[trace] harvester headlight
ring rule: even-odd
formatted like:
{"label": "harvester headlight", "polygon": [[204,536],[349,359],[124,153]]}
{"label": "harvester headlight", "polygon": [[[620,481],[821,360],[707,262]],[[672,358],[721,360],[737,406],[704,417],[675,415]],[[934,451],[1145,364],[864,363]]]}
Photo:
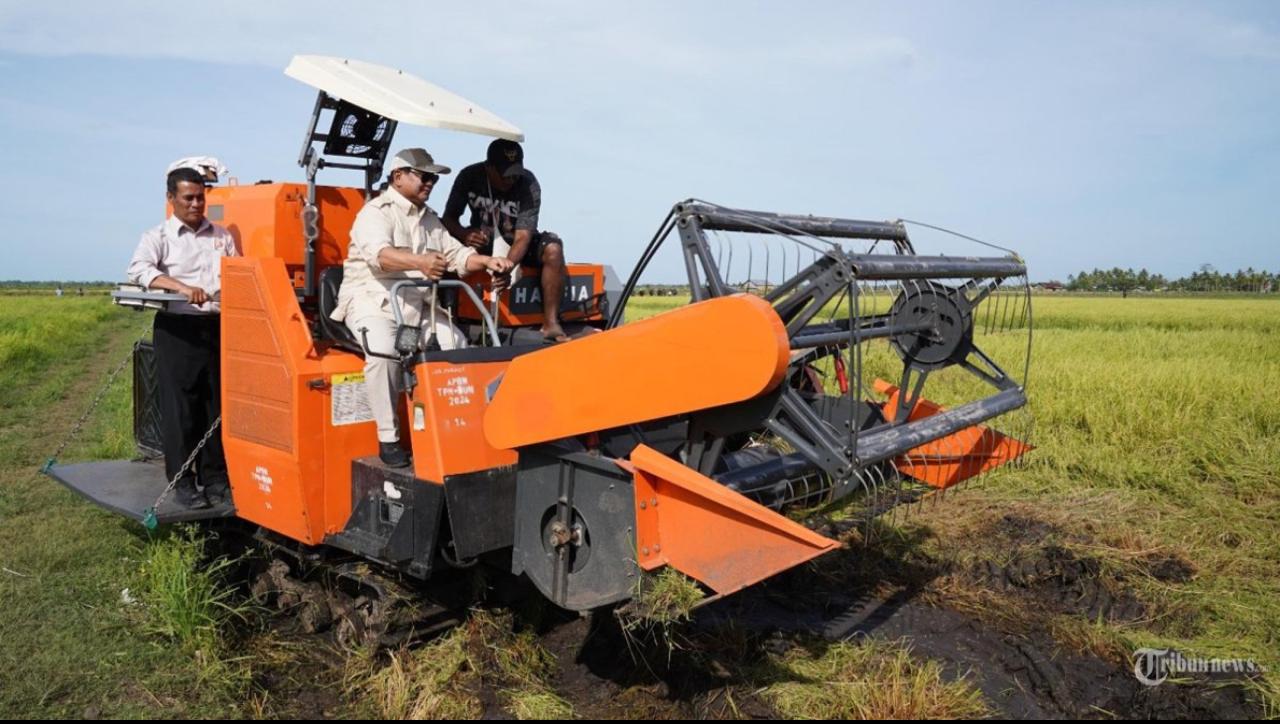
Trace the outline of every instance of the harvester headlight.
{"label": "harvester headlight", "polygon": [[409,355],[413,353],[418,349],[421,339],[421,329],[413,325],[402,324],[398,327],[395,342],[395,347],[398,353],[402,355]]}

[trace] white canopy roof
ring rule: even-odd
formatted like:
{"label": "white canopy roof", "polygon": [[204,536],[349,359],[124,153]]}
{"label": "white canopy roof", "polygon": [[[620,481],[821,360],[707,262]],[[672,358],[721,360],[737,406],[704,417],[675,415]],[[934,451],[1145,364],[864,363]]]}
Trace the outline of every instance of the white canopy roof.
{"label": "white canopy roof", "polygon": [[468,100],[403,71],[362,61],[317,55],[297,55],[285,70],[286,75],[362,108],[402,123],[456,130],[520,141],[525,139],[520,129]]}

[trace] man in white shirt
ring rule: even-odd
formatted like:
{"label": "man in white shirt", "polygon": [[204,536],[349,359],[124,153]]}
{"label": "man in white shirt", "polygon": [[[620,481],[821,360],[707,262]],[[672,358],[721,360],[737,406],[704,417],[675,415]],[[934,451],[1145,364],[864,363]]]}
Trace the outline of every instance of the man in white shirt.
{"label": "man in white shirt", "polygon": [[[181,166],[167,175],[167,199],[174,212],[165,222],[144,233],[128,267],[129,281],[146,287],[181,293],[188,301],[174,303],[154,317],[153,340],[157,368],[161,431],[167,478],[172,479],[220,413],[220,342],[219,309],[221,257],[240,255],[235,240],[227,230],[205,219],[205,175],[193,168]],[[193,471],[185,471],[175,487],[175,500],[182,506],[199,507],[226,502],[229,492],[220,431],[210,436],[194,465],[204,491],[197,489]]]}
{"label": "man in white shirt", "polygon": [[[331,318],[347,324],[357,339],[366,341],[369,351],[394,356],[395,325],[389,289],[400,280],[439,280],[447,270],[460,275],[483,269],[503,275],[513,267],[508,259],[481,255],[449,235],[436,213],[425,204],[440,174],[449,174],[450,168],[436,164],[430,154],[418,147],[399,151],[387,165],[389,188],[365,205],[354,222],[338,300]],[[365,378],[370,406],[377,425],[380,457],[385,464],[399,468],[408,465],[409,458],[399,445],[396,408],[400,371],[397,361],[366,354]],[[410,288],[399,293],[405,324],[422,326],[424,341],[434,334],[443,350],[462,348],[466,341],[441,308],[431,319],[430,300],[435,289]]]}

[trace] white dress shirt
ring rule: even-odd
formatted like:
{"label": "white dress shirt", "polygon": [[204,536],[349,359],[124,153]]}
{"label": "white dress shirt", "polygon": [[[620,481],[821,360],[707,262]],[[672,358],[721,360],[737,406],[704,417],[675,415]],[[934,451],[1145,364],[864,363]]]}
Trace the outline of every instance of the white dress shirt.
{"label": "white dress shirt", "polygon": [[171,215],[165,222],[145,232],[129,264],[128,277],[131,282],[148,288],[158,276],[166,275],[186,285],[203,288],[211,300],[201,305],[193,305],[186,302],[170,302],[167,312],[183,314],[218,314],[221,283],[220,270],[221,258],[225,256],[239,256],[240,252],[230,231],[205,219],[195,231]]}

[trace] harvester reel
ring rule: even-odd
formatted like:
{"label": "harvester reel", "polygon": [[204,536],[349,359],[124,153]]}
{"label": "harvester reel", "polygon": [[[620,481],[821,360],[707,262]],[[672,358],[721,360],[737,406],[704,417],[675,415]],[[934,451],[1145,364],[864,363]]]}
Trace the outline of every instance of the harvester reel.
{"label": "harvester reel", "polygon": [[907,365],[923,370],[935,370],[964,362],[973,348],[973,317],[971,304],[961,290],[933,282],[914,284],[904,289],[895,300],[890,311],[893,326],[929,324],[931,328],[920,331],[899,333],[890,339],[893,347]]}
{"label": "harvester reel", "polygon": [[[747,291],[760,291],[784,325],[791,351],[787,384],[743,402],[691,414],[685,465],[775,510],[816,499],[833,501],[860,489],[871,494],[906,477],[943,488],[1019,458],[1029,447],[1022,441],[1005,442],[986,422],[1026,406],[1024,385],[979,347],[993,333],[1026,329],[1027,347],[1022,362],[1023,380],[1030,363],[1030,297],[1025,264],[1013,251],[934,226],[936,232],[1005,252],[999,256],[916,253],[903,221],[873,221],[742,210],[692,199],[675,206],[646,249],[609,324],[616,327],[644,269],[666,239],[678,237],[694,303]],[[945,407],[928,399],[927,380],[953,366],[995,389],[944,380]],[[743,450],[753,434],[784,441],[775,455],[761,456]],[[881,379],[888,370],[878,355],[886,341],[903,365],[895,385]],[[948,451],[964,448],[964,464],[940,460],[929,451]],[[877,403],[862,395],[873,388],[890,399]],[[718,417],[733,417],[733,425],[719,424]],[[769,275],[780,267],[783,277],[776,281]],[[873,415],[861,414],[868,406],[878,411]]]}

